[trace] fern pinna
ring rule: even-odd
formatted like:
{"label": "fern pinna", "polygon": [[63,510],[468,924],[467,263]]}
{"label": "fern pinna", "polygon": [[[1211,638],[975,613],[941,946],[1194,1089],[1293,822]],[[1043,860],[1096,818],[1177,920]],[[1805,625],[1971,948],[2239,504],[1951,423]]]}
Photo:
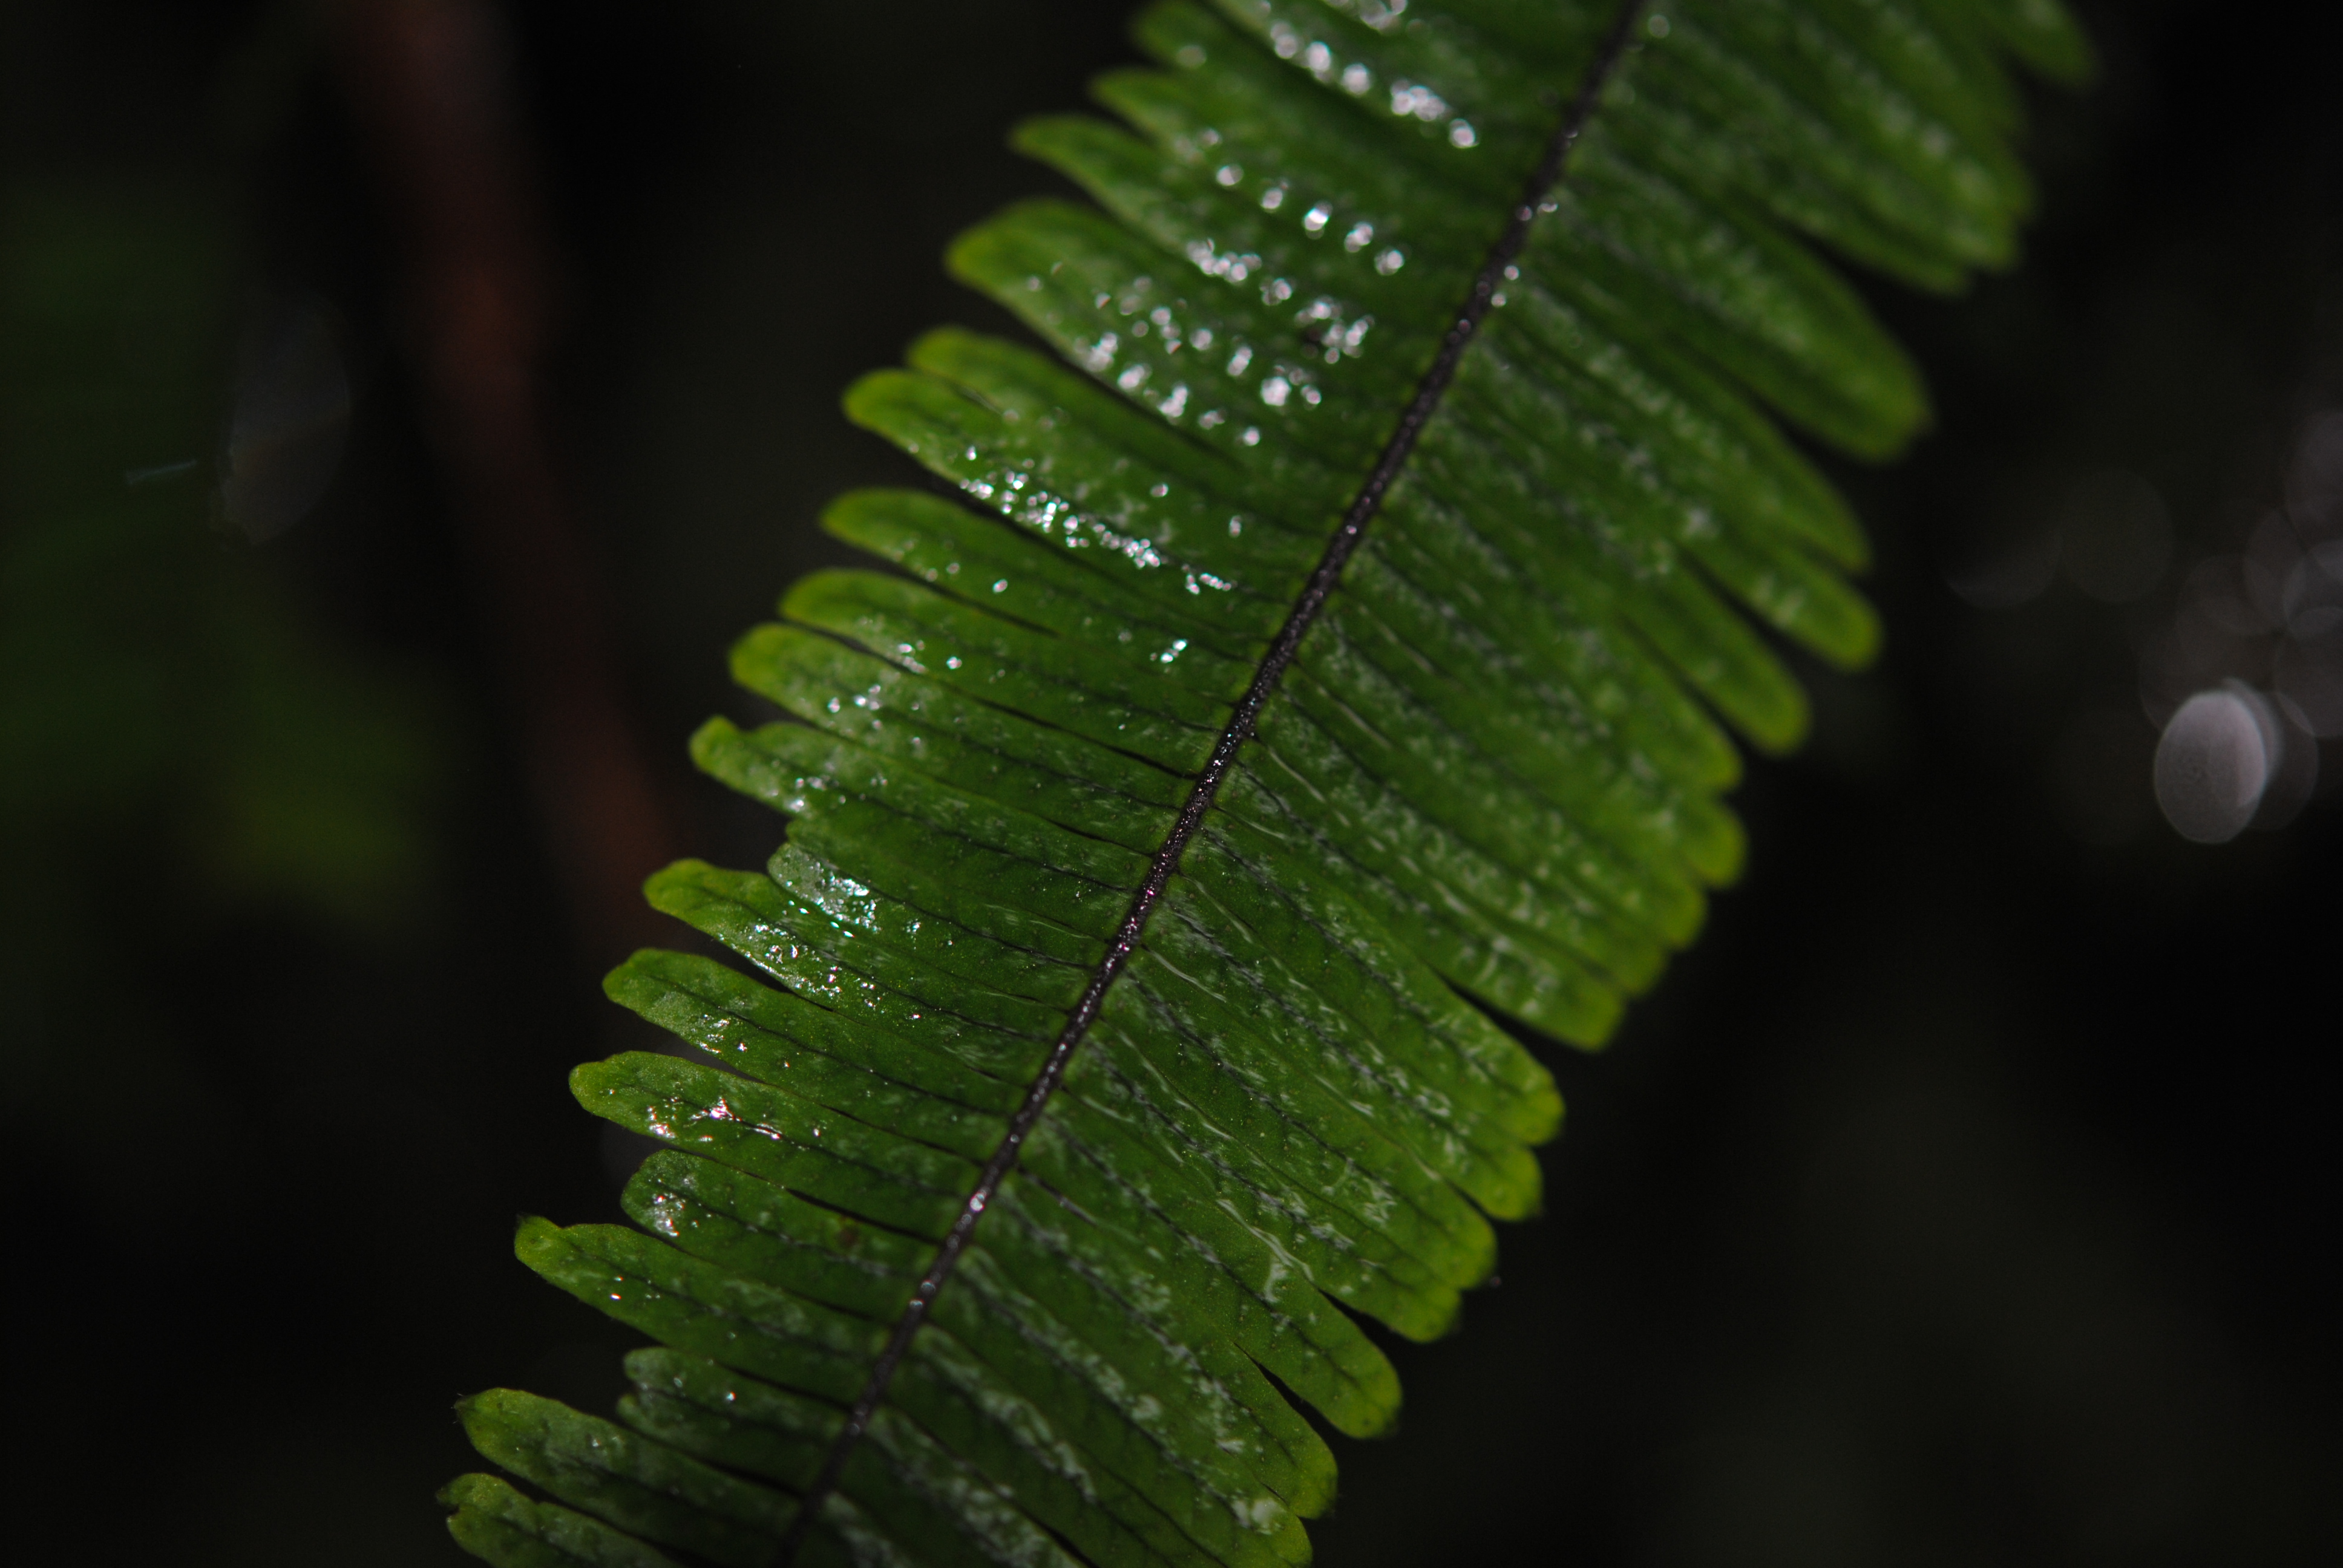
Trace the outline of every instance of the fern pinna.
{"label": "fern pinna", "polygon": [[899,568],[811,576],[734,650],[738,678],[789,717],[749,731],[717,719],[693,742],[701,767],[788,816],[787,839],[762,873],[679,863],[650,880],[652,902],[737,952],[762,979],[700,957],[644,951],[609,977],[608,992],[703,1054],[628,1054],[578,1069],[572,1087],[588,1110],[662,1141],[623,1194],[635,1228],[525,1222],[517,1250],[544,1278],[648,1334],[614,1422],[511,1390],[459,1407],[478,1451],[554,1501],[480,1473],[448,1488],[457,1539],[501,1564],[1302,1563],[1336,1465],[1297,1399],[1353,1436],[1390,1426],[1400,1388],[1361,1317],[1415,1340],[1443,1334],[1496,1256],[1490,1220],[1530,1215],[1562,1104],[1547,1070],[1489,1012],[1580,1046],[1600,1043],[1741,863],[1731,729],[1769,751],[1800,739],[1803,695],[1745,616],[1841,666],[1872,652],[1875,619],[1846,581],[1865,547],[1844,504],[1759,409],[1854,455],[1887,456],[1926,416],[1914,369],[1807,242],[1927,289],[2009,260],[2028,185],[2007,146],[2018,105],[2006,59],[2076,77],[2087,49],[2054,0],[1176,0],[1144,13],[1137,36],[1161,68],[1110,74],[1096,93],[1128,125],[1050,117],[1016,136],[1104,208],[1034,201],[968,233],[950,264],[1059,352],[943,330],[850,392],[847,409],[958,489],[850,494],[825,525]]}

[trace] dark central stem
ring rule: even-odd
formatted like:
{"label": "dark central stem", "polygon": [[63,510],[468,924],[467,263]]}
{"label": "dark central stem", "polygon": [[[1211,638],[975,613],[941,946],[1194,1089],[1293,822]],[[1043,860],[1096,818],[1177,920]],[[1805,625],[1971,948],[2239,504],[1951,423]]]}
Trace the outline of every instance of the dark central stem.
{"label": "dark central stem", "polygon": [[787,1568],[840,1479],[899,1367],[987,1209],[1067,1070],[1071,1057],[1098,1015],[1107,992],[1136,949],[1152,911],[1264,707],[1333,590],[1388,490],[1407,462],[1527,238],[1533,222],[1555,184],[1604,84],[1625,50],[1644,0],[1629,0],[1622,8],[1502,234],[1473,278],[1471,289],[1371,473],[1355,496],[1200,774],[1101,961],[906,1307],[784,1538],[779,1563]]}

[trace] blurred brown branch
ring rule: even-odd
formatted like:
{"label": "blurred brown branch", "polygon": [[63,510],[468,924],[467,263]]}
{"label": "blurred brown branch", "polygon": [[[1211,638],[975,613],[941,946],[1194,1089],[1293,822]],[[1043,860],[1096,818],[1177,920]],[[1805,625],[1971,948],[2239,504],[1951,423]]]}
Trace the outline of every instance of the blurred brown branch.
{"label": "blurred brown branch", "polygon": [[638,893],[640,879],[672,857],[673,836],[656,780],[627,711],[598,562],[580,532],[551,437],[538,376],[549,333],[551,269],[542,218],[508,72],[507,35],[498,14],[481,0],[344,0],[331,13],[340,72],[361,136],[369,146],[401,249],[411,357],[426,404],[426,417],[466,542],[551,855],[565,877],[580,935],[603,960],[638,944],[658,925]]}

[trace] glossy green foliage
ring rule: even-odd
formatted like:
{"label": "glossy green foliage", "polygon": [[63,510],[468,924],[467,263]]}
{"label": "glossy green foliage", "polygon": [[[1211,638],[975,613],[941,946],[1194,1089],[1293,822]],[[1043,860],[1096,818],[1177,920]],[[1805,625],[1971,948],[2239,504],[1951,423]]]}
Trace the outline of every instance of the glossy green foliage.
{"label": "glossy green foliage", "polygon": [[[1492,1221],[1532,1215],[1561,1099],[1522,1037],[1600,1044],[1741,865],[1734,733],[1768,751],[1797,742],[1806,709],[1767,634],[1847,667],[1872,655],[1876,620],[1847,580],[1866,548],[1845,505],[1774,421],[1861,457],[1889,455],[1927,417],[1917,375],[1816,247],[1927,288],[2009,262],[2029,187],[2008,146],[2017,106],[2006,57],[2071,76],[2087,65],[2081,38],[2046,0],[1687,0],[1640,15],[1552,197],[1423,434],[1235,763],[806,1540],[805,1561],[947,1564],[1299,1563],[1335,1485],[1333,1456],[1293,1401],[1353,1436],[1389,1427],[1400,1390],[1361,1317],[1417,1340],[1443,1334],[1496,1259]],[[609,977],[608,993],[684,1043],[579,1068],[572,1087],[588,1110],[664,1143],[625,1191],[629,1226],[525,1224],[518,1251],[547,1280],[648,1335],[614,1422],[509,1392],[468,1401],[463,1420],[483,1453],[555,1501],[474,1476],[450,1491],[459,1540],[495,1563],[771,1563],[882,1346],[1087,985],[1273,638],[1393,428],[1614,21],[1590,0],[1229,0],[1148,10],[1137,35],[1159,65],[1097,84],[1118,121],[1045,118],[1016,138],[1097,200],[1022,205],[960,238],[950,264],[1056,352],[944,330],[848,394],[848,412],[933,470],[937,489],[846,496],[826,525],[892,568],[816,574],[734,650],[738,679],[784,716],[752,730],[716,719],[692,743],[703,769],[788,817],[787,839],[761,872],[682,863],[651,879],[650,900],[739,960],[642,952]]]}

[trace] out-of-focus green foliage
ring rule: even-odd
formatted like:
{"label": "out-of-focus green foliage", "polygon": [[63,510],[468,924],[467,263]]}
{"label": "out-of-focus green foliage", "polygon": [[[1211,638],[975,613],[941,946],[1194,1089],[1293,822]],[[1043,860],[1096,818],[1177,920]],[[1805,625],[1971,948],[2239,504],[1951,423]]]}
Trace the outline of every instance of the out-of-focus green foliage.
{"label": "out-of-focus green foliage", "polygon": [[160,888],[197,904],[265,902],[383,930],[414,908],[429,859],[423,817],[445,749],[427,697],[413,680],[372,666],[304,618],[256,550],[222,524],[213,490],[235,386],[236,317],[246,296],[228,193],[84,180],[66,185],[21,182],[0,199],[0,842],[17,875],[8,900],[35,920],[66,871],[51,852],[100,835],[137,840]]}

